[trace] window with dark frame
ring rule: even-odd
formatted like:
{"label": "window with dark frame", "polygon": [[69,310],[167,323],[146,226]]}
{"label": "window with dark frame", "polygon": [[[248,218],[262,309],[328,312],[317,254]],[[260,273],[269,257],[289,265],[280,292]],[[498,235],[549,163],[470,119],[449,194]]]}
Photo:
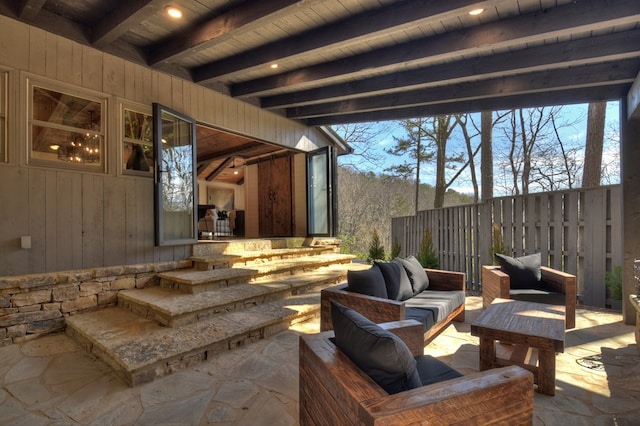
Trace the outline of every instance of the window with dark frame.
{"label": "window with dark frame", "polygon": [[153,142],[153,118],[151,113],[144,113],[128,107],[122,107],[122,165],[124,173],[151,176],[153,176],[154,155]]}
{"label": "window with dark frame", "polygon": [[58,166],[68,166],[79,168],[104,171],[105,156],[104,150],[105,130],[104,115],[106,99],[94,98],[90,96],[74,95],[49,88],[33,83],[30,87],[30,128],[31,134],[30,159],[32,163],[54,164]]}

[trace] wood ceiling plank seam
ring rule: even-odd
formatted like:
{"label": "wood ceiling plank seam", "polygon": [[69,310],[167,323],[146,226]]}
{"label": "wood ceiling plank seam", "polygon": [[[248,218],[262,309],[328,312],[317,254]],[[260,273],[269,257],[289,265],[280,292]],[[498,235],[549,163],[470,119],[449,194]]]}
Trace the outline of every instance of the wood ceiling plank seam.
{"label": "wood ceiling plank seam", "polygon": [[100,21],[93,25],[92,40],[94,46],[100,48],[105,46],[111,43],[136,26],[139,22],[147,20],[151,16],[161,12],[165,4],[165,0],[128,0],[119,3],[110,13],[103,17]]}
{"label": "wood ceiling plank seam", "polygon": [[636,75],[640,60],[635,58],[619,62],[568,68],[560,70],[538,72],[506,77],[500,77],[489,80],[483,80],[482,85],[470,82],[413,91],[405,94],[398,93],[302,107],[287,110],[287,117],[296,119],[307,118],[313,118],[325,115],[331,115],[336,111],[346,114],[361,111],[372,111],[384,109],[452,102],[455,98],[461,101],[474,99],[517,95],[534,92],[584,87],[592,87],[599,84],[599,76],[608,71],[609,77],[608,85],[613,82],[624,83],[632,82]]}
{"label": "wood ceiling plank seam", "polygon": [[[312,52],[315,45],[316,50],[331,44],[340,44],[349,43],[363,37],[371,38],[372,28],[376,28],[377,34],[384,31],[387,35],[394,26],[401,28],[419,20],[425,21],[436,20],[443,16],[455,16],[461,14],[472,2],[461,0],[454,0],[454,9],[448,9],[439,4],[435,4],[441,8],[433,12],[417,14],[411,5],[422,3],[421,1],[401,3],[403,10],[398,12],[395,7],[356,16],[346,21],[335,22],[326,27],[314,28],[291,39],[279,41],[270,46],[253,49],[249,52],[244,52],[222,60],[214,61],[193,70],[195,81],[205,81],[214,78],[219,78],[231,72],[236,72],[267,63],[283,60],[269,55],[290,55]],[[332,38],[327,39],[327,34],[334,34]],[[265,48],[270,50],[263,53]],[[366,34],[363,29],[367,28]]]}
{"label": "wood ceiling plank seam", "polygon": [[[410,62],[426,62],[428,58],[451,57],[458,55],[467,50],[477,50],[486,51],[493,47],[502,47],[518,41],[533,41],[568,33],[566,18],[567,9],[553,14],[551,10],[545,14],[544,26],[534,19],[539,19],[539,14],[528,15],[503,22],[497,27],[485,25],[469,29],[462,38],[459,33],[448,33],[438,37],[434,40],[421,40],[412,42],[402,47],[384,48],[377,51],[352,57],[347,60],[342,59],[329,63],[324,63],[289,73],[236,84],[231,87],[232,96],[236,97],[262,95],[266,92],[285,85],[304,89],[305,84],[310,84],[314,80],[324,79],[330,81],[340,75],[357,74],[362,76],[363,69],[372,68],[390,69],[394,64]],[[582,13],[572,28],[572,31],[582,31],[589,28],[640,19],[640,2],[631,4],[625,0],[626,6],[605,15],[589,7],[582,8]],[[631,17],[624,14],[634,12]],[[198,76],[194,74],[194,79],[199,80]]]}
{"label": "wood ceiling plank seam", "polygon": [[[148,59],[148,64],[152,66],[160,62],[173,61],[180,57],[189,53],[207,48],[212,45],[272,21],[278,16],[286,13],[292,8],[296,7],[298,0],[271,0],[267,1],[255,0],[236,7],[221,15],[216,16],[203,23],[196,29],[192,29],[181,34],[175,34],[171,38],[160,41],[146,48]],[[307,0],[308,5],[314,4],[322,0]]]}
{"label": "wood ceiling plank seam", "polygon": [[[320,126],[396,120],[417,117],[425,117],[444,114],[453,114],[472,113],[485,110],[498,111],[516,108],[530,108],[550,105],[550,94],[546,92],[537,92],[527,95],[522,95],[499,97],[470,101],[453,102],[445,104],[430,105],[407,108],[400,108],[387,111],[379,111],[346,115],[340,114],[309,119],[304,121],[308,126],[315,127]],[[554,105],[574,104],[605,100],[619,100],[629,90],[630,84],[611,84],[613,85],[584,88],[555,92],[552,96]]]}

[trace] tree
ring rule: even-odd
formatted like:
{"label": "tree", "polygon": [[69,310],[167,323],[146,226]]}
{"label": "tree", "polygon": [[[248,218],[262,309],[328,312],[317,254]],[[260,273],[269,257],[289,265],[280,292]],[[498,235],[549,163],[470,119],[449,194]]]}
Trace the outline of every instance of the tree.
{"label": "tree", "polygon": [[332,130],[336,132],[347,144],[353,148],[353,153],[347,156],[340,156],[340,164],[349,167],[362,171],[363,169],[370,168],[378,169],[382,167],[383,160],[375,149],[375,142],[385,139],[391,132],[392,122],[380,122],[376,123],[365,123],[343,124],[332,126]]}
{"label": "tree", "polygon": [[439,260],[437,252],[433,249],[431,229],[425,228],[421,242],[420,251],[417,256],[417,259],[422,266],[426,268],[435,269],[439,269]]}
{"label": "tree", "polygon": [[447,156],[447,143],[457,123],[456,115],[442,115],[434,117],[427,121],[432,126],[424,128],[425,133],[428,138],[432,140],[436,147],[436,176],[435,193],[434,208],[439,208],[444,206],[444,198],[447,188],[451,186],[455,178],[446,183],[445,177],[445,168],[453,168],[452,163],[459,163],[463,161],[463,155],[459,154],[452,156]]}
{"label": "tree", "polygon": [[444,206],[444,197],[447,190],[452,184],[456,176],[447,183],[445,173],[446,168],[452,168],[454,163],[463,162],[463,155],[459,154],[452,156],[447,155],[447,143],[457,123],[454,115],[442,115],[437,117],[417,118],[400,121],[407,134],[405,138],[395,138],[397,144],[386,152],[396,156],[409,155],[413,162],[406,162],[402,164],[392,166],[386,169],[398,176],[405,178],[413,177],[415,181],[415,200],[416,212],[418,211],[421,164],[435,161],[436,169],[435,195],[433,207],[437,208]]}
{"label": "tree", "polygon": [[601,180],[603,147],[604,141],[604,128],[606,112],[606,101],[594,102],[589,104],[587,122],[587,127],[582,185],[583,188],[594,187],[600,186]]}
{"label": "tree", "polygon": [[[482,191],[481,198],[483,202],[493,198],[493,124],[492,119],[493,113],[490,111],[481,111],[481,187]],[[477,203],[477,196],[475,199]]]}
{"label": "tree", "polygon": [[406,138],[398,138],[394,136],[395,144],[393,148],[385,150],[388,153],[395,156],[403,156],[408,154],[413,161],[404,163],[399,165],[394,165],[384,170],[392,172],[394,175],[404,179],[413,178],[415,182],[414,193],[414,214],[418,212],[419,206],[420,168],[422,163],[431,160],[435,154],[434,150],[429,150],[433,144],[423,144],[424,137],[423,126],[427,119],[423,118],[415,118],[401,121],[400,124],[406,132]]}
{"label": "tree", "polygon": [[[547,109],[543,107],[511,110],[505,125],[501,129],[503,135],[507,142],[506,168],[509,168],[510,184],[505,184],[505,189],[512,194],[528,194],[531,181],[533,161],[536,145],[549,138],[549,130],[547,126],[553,115],[558,113],[560,106]],[[538,155],[545,155],[544,151],[540,150]]]}
{"label": "tree", "polygon": [[384,248],[381,244],[377,229],[374,228],[373,233],[372,240],[369,248],[367,260],[370,264],[377,260],[385,260],[385,252]]}
{"label": "tree", "polygon": [[[391,247],[392,257],[396,257],[401,248],[398,242],[391,239],[391,217],[412,215],[414,211],[412,196],[414,182],[387,175],[377,175],[371,172],[361,172],[349,167],[339,166],[338,175],[338,205],[339,227],[338,234],[342,242],[341,248],[343,252],[353,254],[362,259],[367,259],[372,230],[377,229],[381,247]],[[451,190],[446,193],[445,204],[454,205],[471,203],[471,198]],[[423,183],[419,188],[421,202],[423,206],[433,200],[434,188]]]}

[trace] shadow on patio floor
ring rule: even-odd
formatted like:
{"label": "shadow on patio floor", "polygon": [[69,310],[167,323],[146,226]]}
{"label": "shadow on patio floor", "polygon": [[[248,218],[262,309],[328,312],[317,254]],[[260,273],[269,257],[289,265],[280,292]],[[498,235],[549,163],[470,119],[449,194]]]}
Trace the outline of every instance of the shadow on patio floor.
{"label": "shadow on patio floor", "polygon": [[[318,322],[311,322],[224,354],[193,367],[130,389],[104,364],[94,360],[64,335],[54,335],[22,344],[0,348],[0,423],[15,425],[83,424],[164,425],[187,425],[210,424],[233,425],[297,425],[298,395],[297,346],[299,333],[318,332]],[[565,352],[557,355],[556,395],[552,397],[535,393],[534,425],[640,425],[640,352],[634,338],[634,327],[623,324],[621,315],[614,312],[578,309],[576,329],[567,332]],[[425,352],[440,358],[463,373],[478,371],[478,339],[469,334],[469,325],[481,311],[481,297],[467,297],[466,322],[454,324],[425,348]]]}

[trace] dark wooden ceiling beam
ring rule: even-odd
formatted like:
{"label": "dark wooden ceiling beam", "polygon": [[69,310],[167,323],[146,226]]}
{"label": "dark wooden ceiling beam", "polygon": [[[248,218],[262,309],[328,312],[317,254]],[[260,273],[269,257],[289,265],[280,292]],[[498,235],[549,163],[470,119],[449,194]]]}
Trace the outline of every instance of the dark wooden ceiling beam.
{"label": "dark wooden ceiling beam", "polygon": [[629,119],[640,119],[640,72],[631,87],[627,96],[628,108],[627,106],[628,116]]}
{"label": "dark wooden ceiling beam", "polygon": [[[636,58],[621,61],[531,73],[487,80],[457,84],[393,94],[294,108],[287,110],[287,117],[297,119],[318,117],[328,115],[333,115],[337,112],[348,114],[364,112],[452,102],[456,100],[472,100],[496,97],[512,96],[537,92],[550,92],[575,88],[592,87],[603,85],[632,83],[640,67],[640,59]],[[608,77],[605,83],[602,78],[603,74]]]}
{"label": "dark wooden ceiling beam", "polygon": [[215,155],[202,155],[198,156],[198,164],[218,160],[222,158],[229,157],[241,157],[255,150],[256,145],[261,146],[263,144],[256,142],[248,142],[248,143],[235,147],[222,150],[217,150]]}
{"label": "dark wooden ceiling beam", "polygon": [[338,114],[314,118],[306,120],[306,124],[310,126],[325,126],[330,125],[397,120],[418,117],[426,117],[446,114],[469,113],[484,111],[498,111],[519,108],[528,108],[546,106],[566,105],[607,100],[618,100],[625,96],[631,84],[612,83],[614,84],[594,87],[583,87],[557,91],[552,94],[545,92],[540,92],[482,99],[462,100],[442,104],[426,105],[383,111],[365,112],[350,115]]}
{"label": "dark wooden ceiling beam", "polygon": [[452,62],[340,84],[280,95],[261,98],[261,107],[269,109],[288,108],[297,106],[336,101],[360,96],[385,94],[439,85],[460,83],[466,81],[474,81],[480,78],[492,78],[512,75],[552,68],[563,68],[607,61],[617,61],[640,56],[640,29],[563,42],[553,46],[546,45],[488,56]]}
{"label": "dark wooden ceiling beam", "polygon": [[151,15],[161,12],[164,6],[170,2],[167,0],[123,0],[118,3],[109,14],[94,26],[92,41],[93,45],[98,48],[102,48],[108,45],[123,35],[132,28],[144,21]]}
{"label": "dark wooden ceiling beam", "polygon": [[613,27],[636,23],[640,20],[640,2],[633,0],[621,0],[613,2],[606,0],[591,0],[557,7],[546,11],[503,20],[420,40],[416,40],[400,45],[392,46],[338,60],[323,63],[290,72],[236,84],[231,87],[231,94],[235,97],[265,95],[275,90],[302,88],[319,82],[330,83],[351,75],[365,77],[367,73],[395,72],[398,66],[418,66],[429,61],[442,61],[465,55],[490,54],[494,49],[507,48],[514,45],[535,42]]}
{"label": "dark wooden ceiling beam", "polygon": [[232,161],[232,157],[229,157],[224,161],[210,173],[205,177],[205,180],[209,181],[213,179],[218,175],[224,171],[231,163]]}
{"label": "dark wooden ceiling beam", "polygon": [[507,0],[494,0],[479,2],[475,0],[411,0],[400,3],[395,3],[385,7],[367,11],[350,18],[345,19],[250,50],[194,68],[193,72],[194,80],[203,82],[256,67],[262,67],[275,62],[301,55],[313,54],[316,50],[330,46],[334,48],[347,43],[351,44],[358,41],[375,37],[391,30],[399,31],[411,26],[420,25],[423,20],[438,22],[467,13],[470,8],[491,8]]}
{"label": "dark wooden ceiling beam", "polygon": [[254,0],[249,2],[241,3],[241,5],[198,25],[179,35],[174,35],[151,46],[147,49],[148,65],[155,65],[161,62],[168,62],[184,55],[190,55],[209,47],[213,44],[240,32],[243,27],[256,28],[274,20],[274,14],[284,13],[284,9],[295,5],[299,0]]}
{"label": "dark wooden ceiling beam", "polygon": [[38,27],[47,31],[86,45],[90,45],[90,36],[91,30],[87,27],[57,14],[52,13],[42,7],[34,18],[29,21],[29,24]]}
{"label": "dark wooden ceiling beam", "polygon": [[20,8],[18,15],[20,19],[27,21],[33,20],[40,12],[46,0],[25,0]]}

